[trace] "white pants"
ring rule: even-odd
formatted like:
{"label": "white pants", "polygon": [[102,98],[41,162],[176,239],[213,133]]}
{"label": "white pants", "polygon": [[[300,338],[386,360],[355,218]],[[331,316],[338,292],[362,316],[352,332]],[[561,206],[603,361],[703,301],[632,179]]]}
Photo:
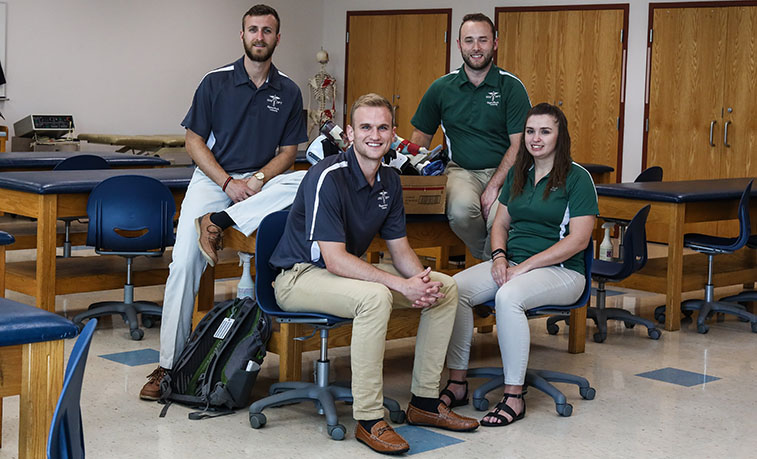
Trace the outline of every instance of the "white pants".
{"label": "white pants", "polygon": [[530,309],[545,305],[569,305],[578,300],[585,286],[585,277],[576,271],[558,266],[553,266],[535,269],[519,276],[498,287],[491,275],[492,261],[486,261],[460,272],[453,277],[458,285],[458,307],[451,339],[447,354],[447,367],[456,370],[467,370],[469,360],[474,321],[472,308],[489,300],[495,299],[497,333],[506,385],[522,385],[525,379],[530,347],[530,331],[525,312]]}
{"label": "white pants", "polygon": [[[160,366],[171,369],[184,347],[190,333],[195,299],[206,263],[198,247],[195,219],[210,212],[225,211],[235,223],[234,227],[248,236],[256,230],[262,218],[271,213],[285,208],[292,204],[296,193],[305,171],[281,174],[273,178],[264,185],[260,192],[230,207],[231,201],[224,191],[196,167],[182,204],[173,253],[165,289],[161,327]],[[253,173],[232,174],[234,179],[249,178]]]}

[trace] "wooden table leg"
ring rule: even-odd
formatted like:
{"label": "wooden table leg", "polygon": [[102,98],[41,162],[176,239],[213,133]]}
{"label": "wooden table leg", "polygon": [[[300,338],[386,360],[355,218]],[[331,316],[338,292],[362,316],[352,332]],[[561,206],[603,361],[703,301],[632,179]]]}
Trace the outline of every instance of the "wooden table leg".
{"label": "wooden table leg", "polygon": [[279,382],[290,381],[300,381],[301,375],[303,344],[299,341],[293,339],[303,334],[303,326],[300,324],[286,324],[282,323],[280,326],[279,338],[283,351],[279,353],[280,362],[279,363]]}
{"label": "wooden table leg", "polygon": [[57,207],[57,195],[53,194],[39,195],[39,211],[37,225],[37,252],[35,285],[36,307],[55,313],[56,269],[56,229]]}
{"label": "wooden table leg", "polygon": [[570,313],[569,336],[569,343],[568,352],[575,354],[585,352],[586,334],[587,305],[582,307],[572,309]]}
{"label": "wooden table leg", "polygon": [[19,459],[31,459],[42,458],[46,456],[46,448],[49,429],[61,390],[63,382],[64,345],[62,340],[27,344],[23,346],[22,365],[22,384],[20,397],[19,434]]}
{"label": "wooden table leg", "polygon": [[669,209],[669,219],[670,217],[668,240],[668,252],[667,269],[665,329],[669,331],[675,331],[680,329],[681,314],[680,310],[683,284],[682,286],[683,260],[683,241],[685,209],[685,205],[672,205]]}

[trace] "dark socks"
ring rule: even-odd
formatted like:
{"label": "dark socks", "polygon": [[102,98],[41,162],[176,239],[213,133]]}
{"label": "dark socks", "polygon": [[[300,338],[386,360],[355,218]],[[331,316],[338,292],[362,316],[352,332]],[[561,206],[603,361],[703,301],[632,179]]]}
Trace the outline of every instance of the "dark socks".
{"label": "dark socks", "polygon": [[211,222],[218,226],[223,230],[224,230],[234,225],[235,223],[224,210],[221,212],[211,213],[210,218]]}
{"label": "dark socks", "polygon": [[420,397],[413,395],[412,396],[410,403],[412,405],[419,409],[433,413],[438,413],[438,408],[440,401],[438,398],[432,398]]}
{"label": "dark socks", "polygon": [[371,432],[371,430],[375,424],[382,420],[383,419],[378,419],[374,420],[360,420],[358,421],[363,428],[368,432]]}

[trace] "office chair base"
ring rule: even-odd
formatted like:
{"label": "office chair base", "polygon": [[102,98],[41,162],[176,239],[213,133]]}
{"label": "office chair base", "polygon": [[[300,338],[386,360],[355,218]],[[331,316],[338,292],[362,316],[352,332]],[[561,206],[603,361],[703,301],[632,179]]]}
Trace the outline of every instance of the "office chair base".
{"label": "office chair base", "polygon": [[[573,406],[568,403],[564,394],[550,383],[555,382],[574,384],[578,386],[580,396],[586,400],[594,400],[597,391],[589,385],[589,381],[580,376],[545,370],[527,369],[524,386],[524,390],[528,387],[533,387],[547,394],[554,400],[556,411],[560,416],[569,417],[572,413]],[[480,411],[486,411],[489,405],[486,394],[505,385],[502,368],[494,367],[469,369],[467,374],[469,378],[481,377],[490,379],[475,390],[472,395],[474,408]]]}
{"label": "office chair base", "polygon": [[83,321],[93,318],[108,315],[119,314],[122,318],[129,326],[131,339],[137,341],[143,339],[144,333],[139,327],[137,314],[142,314],[142,320],[143,324],[146,328],[150,328],[154,322],[154,317],[160,317],[162,313],[162,308],[155,303],[144,301],[136,301],[132,303],[128,303],[116,301],[105,301],[91,304],[88,311],[78,314],[72,320],[78,327],[83,328]]}
{"label": "office chair base", "polygon": [[[604,320],[599,318],[600,313],[597,307],[589,307],[587,310],[587,317],[593,320],[599,331],[593,335],[594,341],[598,343],[604,342],[607,336],[607,320],[616,320],[623,321],[626,328],[632,329],[637,325],[642,325],[646,327],[649,339],[658,340],[661,336],[661,332],[652,321],[636,316],[629,311],[621,308],[604,308]],[[561,321],[565,321],[567,326],[569,322],[569,315],[556,315],[548,318],[547,323],[547,330],[549,334],[554,335],[558,333],[559,329],[557,322]]]}
{"label": "office chair base", "polygon": [[704,334],[709,331],[709,326],[703,322],[714,314],[730,314],[735,316],[744,321],[750,322],[752,332],[757,333],[757,316],[748,312],[739,304],[722,301],[716,301],[710,302],[699,299],[685,300],[681,305],[682,311],[700,311],[697,320],[697,329],[698,333]]}
{"label": "office chair base", "polygon": [[[335,401],[342,401],[353,403],[351,388],[335,385],[323,387],[313,383],[295,381],[276,383],[269,388],[270,395],[253,403],[249,409],[250,424],[252,428],[258,429],[264,426],[267,421],[265,416],[262,412],[265,408],[282,406],[307,401],[313,401],[318,409],[326,418],[329,436],[335,440],[342,440],[346,432],[344,426],[338,423]],[[395,423],[405,423],[406,414],[395,400],[385,397],[383,404],[390,412],[390,420]]]}

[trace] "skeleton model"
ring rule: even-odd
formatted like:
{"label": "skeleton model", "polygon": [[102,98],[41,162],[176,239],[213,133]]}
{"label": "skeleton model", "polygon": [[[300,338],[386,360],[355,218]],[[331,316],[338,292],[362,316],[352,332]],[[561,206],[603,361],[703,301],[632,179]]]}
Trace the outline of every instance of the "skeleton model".
{"label": "skeleton model", "polygon": [[[308,103],[308,132],[310,137],[312,137],[311,133],[318,135],[318,129],[326,120],[333,120],[335,114],[336,80],[325,71],[325,65],[329,62],[328,52],[321,50],[315,55],[321,66],[320,71],[309,80],[309,86],[311,97]],[[313,99],[316,104],[316,108],[311,110],[311,102]]]}

